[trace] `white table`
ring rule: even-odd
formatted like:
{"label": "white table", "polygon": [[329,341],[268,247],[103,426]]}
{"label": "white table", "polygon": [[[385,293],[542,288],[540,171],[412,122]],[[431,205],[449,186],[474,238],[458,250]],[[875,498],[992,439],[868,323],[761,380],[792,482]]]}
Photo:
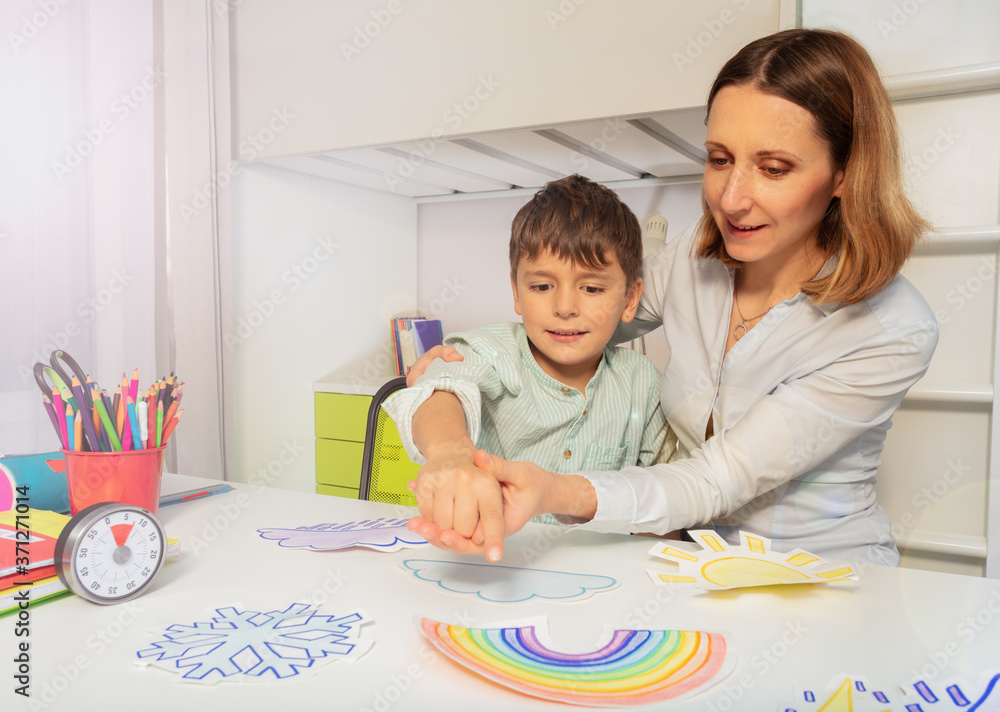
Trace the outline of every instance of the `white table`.
{"label": "white table", "polygon": [[[647,554],[653,539],[574,532],[548,538],[559,530],[535,524],[508,540],[503,564],[607,575],[620,580],[620,587],[577,602],[532,601],[502,605],[448,593],[416,578],[399,565],[406,558],[453,558],[450,554],[429,548],[386,553],[363,549],[326,552],[281,549],[258,535],[257,528],[297,526],[409,514],[404,508],[238,484],[233,492],[162,509],[159,516],[170,536],[182,540],[181,559],[166,564],[148,594],[124,605],[101,607],[70,596],[30,608],[31,690],[39,709],[74,710],[312,710],[556,710],[568,707],[520,695],[484,680],[431,651],[413,621],[416,615],[476,628],[537,615],[548,615],[553,643],[564,650],[590,650],[606,624],[621,628],[659,628],[729,632],[739,655],[736,670],[721,684],[671,707],[678,710],[771,710],[791,699],[795,684],[819,687],[834,673],[856,673],[887,689],[917,672],[936,674],[944,661],[948,671],[972,678],[1000,663],[1000,581],[914,570],[869,567],[855,589],[814,586],[790,586],[715,592],[654,586],[644,570],[657,562]],[[319,604],[322,613],[339,615],[361,607],[375,619],[361,630],[375,645],[354,664],[330,663],[312,677],[260,684],[222,682],[212,687],[178,683],[177,675],[134,665],[135,651],[150,647],[167,625],[210,620],[215,609],[229,606],[258,611],[281,609],[298,600]],[[13,616],[0,617],[0,698],[3,710],[31,708],[14,690],[12,658],[17,655]],[[207,480],[167,474],[164,493],[212,483]]]}

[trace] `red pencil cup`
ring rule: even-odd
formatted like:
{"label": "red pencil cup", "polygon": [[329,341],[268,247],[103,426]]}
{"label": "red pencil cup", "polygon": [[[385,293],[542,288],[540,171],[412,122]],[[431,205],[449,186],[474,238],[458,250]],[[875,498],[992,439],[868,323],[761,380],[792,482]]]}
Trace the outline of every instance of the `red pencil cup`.
{"label": "red pencil cup", "polygon": [[165,446],[158,448],[118,452],[87,452],[62,450],[67,463],[67,479],[71,516],[93,504],[104,502],[118,502],[142,507],[155,514],[158,506]]}

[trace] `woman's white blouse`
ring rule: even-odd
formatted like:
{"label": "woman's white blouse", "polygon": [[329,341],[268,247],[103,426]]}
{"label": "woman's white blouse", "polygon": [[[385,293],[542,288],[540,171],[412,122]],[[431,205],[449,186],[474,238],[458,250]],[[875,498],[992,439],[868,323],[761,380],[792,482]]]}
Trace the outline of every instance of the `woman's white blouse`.
{"label": "woman's white blouse", "polygon": [[[663,325],[669,351],[662,382],[662,407],[679,440],[678,458],[670,463],[618,472],[581,472],[597,489],[597,516],[582,528],[604,531],[660,532],[712,523],[730,543],[738,543],[739,529],[771,538],[776,549],[784,552],[799,547],[831,558],[889,564],[899,563],[888,516],[876,501],[874,487],[885,436],[904,394],[925,373],[939,336],[936,321],[926,301],[906,279],[898,275],[883,292],[858,304],[814,306],[802,293],[773,307],[724,357],[733,293],[733,271],[718,261],[691,257],[692,235],[673,240],[643,265],[644,290],[637,319],[615,336],[627,340]],[[705,433],[711,415],[715,435],[706,442]]]}

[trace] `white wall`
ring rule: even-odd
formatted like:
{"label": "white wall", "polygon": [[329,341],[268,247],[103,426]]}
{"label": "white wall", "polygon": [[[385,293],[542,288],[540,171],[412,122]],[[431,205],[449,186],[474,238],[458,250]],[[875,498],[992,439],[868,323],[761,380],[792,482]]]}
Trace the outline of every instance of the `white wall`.
{"label": "white wall", "polygon": [[[887,441],[879,476],[879,502],[889,511],[897,537],[937,542],[971,542],[987,538],[990,500],[1000,501],[990,490],[990,458],[995,429],[992,404],[971,402],[949,396],[946,400],[909,399],[897,413]],[[1000,214],[1000,91],[979,91],[896,103],[903,139],[909,195],[938,230],[956,230],[972,226],[997,227]],[[946,3],[918,2],[834,2],[807,0],[803,3],[803,25],[847,31],[864,43],[885,75],[941,70],[966,65],[1000,61],[1000,4],[992,0],[956,0]],[[927,374],[918,386],[953,390],[980,390],[993,399],[997,301],[997,243],[920,250],[904,270],[935,310],[941,329],[940,343]],[[982,558],[931,554],[913,547],[903,551],[903,566],[979,574],[985,570]],[[1000,542],[1000,535],[992,534],[994,549]]]}
{"label": "white wall", "polygon": [[236,481],[268,481],[279,487],[315,492],[313,382],[333,370],[361,361],[374,345],[388,340],[388,326],[383,317],[383,304],[392,292],[416,293],[416,209],[411,200],[275,168],[257,165],[243,167],[233,182],[232,323],[223,329],[232,407],[229,473]]}

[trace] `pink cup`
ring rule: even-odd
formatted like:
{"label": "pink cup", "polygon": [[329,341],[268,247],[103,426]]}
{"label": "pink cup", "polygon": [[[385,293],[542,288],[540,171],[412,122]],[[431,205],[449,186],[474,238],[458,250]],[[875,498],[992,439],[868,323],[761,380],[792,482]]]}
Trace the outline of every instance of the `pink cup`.
{"label": "pink cup", "polygon": [[153,513],[157,513],[165,447],[119,452],[83,452],[62,450],[67,464],[67,480],[71,515],[75,514],[93,504],[104,502],[118,502],[142,507]]}

